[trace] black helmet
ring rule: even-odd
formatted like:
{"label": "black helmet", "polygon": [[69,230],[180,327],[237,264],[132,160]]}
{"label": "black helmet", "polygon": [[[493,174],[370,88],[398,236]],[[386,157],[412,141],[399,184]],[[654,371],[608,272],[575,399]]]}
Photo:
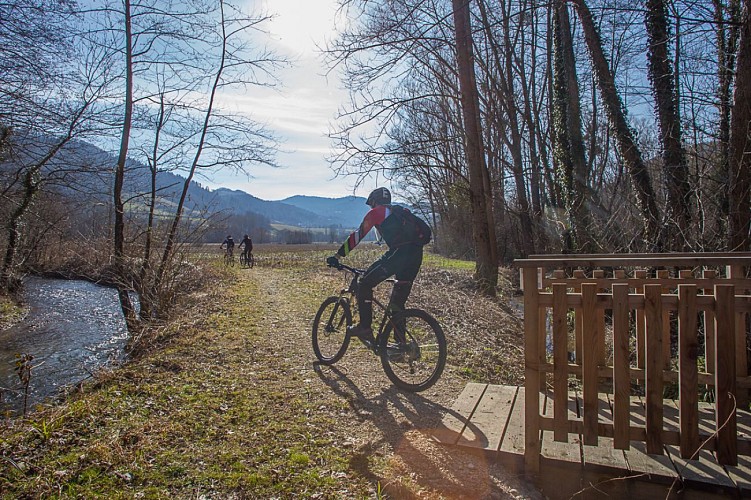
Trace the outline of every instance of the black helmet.
{"label": "black helmet", "polygon": [[386,205],[391,203],[391,193],[387,188],[383,187],[375,189],[371,192],[366,202],[371,208],[377,205]]}

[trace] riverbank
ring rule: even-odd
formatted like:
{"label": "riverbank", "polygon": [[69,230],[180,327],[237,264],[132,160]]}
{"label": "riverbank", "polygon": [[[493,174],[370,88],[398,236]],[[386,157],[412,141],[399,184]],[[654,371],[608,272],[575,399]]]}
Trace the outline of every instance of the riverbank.
{"label": "riverbank", "polygon": [[[384,495],[394,498],[493,498],[538,496],[534,488],[485,459],[435,445],[429,435],[468,380],[520,383],[522,369],[520,324],[496,301],[476,296],[468,286],[469,268],[460,263],[427,259],[410,301],[440,317],[449,338],[449,365],[438,384],[421,395],[396,392],[382,372],[379,361],[362,348],[353,347],[333,369],[315,366],[310,344],[310,325],[320,300],[345,284],[341,274],[321,266],[327,250],[256,249],[257,268],[221,270],[222,276],[209,289],[193,294],[191,310],[141,341],[144,353],[124,366],[102,375],[60,404],[43,408],[26,419],[8,421],[0,434],[0,488],[3,498],[65,496],[123,498],[142,497],[271,498],[374,498]],[[372,257],[363,251],[362,260]]]}
{"label": "riverbank", "polygon": [[6,329],[16,323],[26,315],[27,309],[15,298],[4,294],[0,294],[0,330]]}

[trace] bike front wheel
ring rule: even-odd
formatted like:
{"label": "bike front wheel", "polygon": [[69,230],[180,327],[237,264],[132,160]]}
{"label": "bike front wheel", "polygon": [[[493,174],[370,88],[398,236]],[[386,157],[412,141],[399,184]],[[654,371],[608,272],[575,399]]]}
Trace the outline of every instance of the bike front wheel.
{"label": "bike front wheel", "polygon": [[444,333],[438,321],[426,312],[418,309],[409,309],[391,316],[385,330],[386,342],[380,353],[382,366],[387,376],[395,386],[405,391],[416,392],[426,390],[437,382],[444,369],[447,356],[447,345]]}
{"label": "bike front wheel", "polygon": [[341,359],[349,346],[350,338],[347,334],[347,329],[352,323],[352,316],[350,306],[345,298],[337,296],[331,296],[322,303],[314,319],[312,333],[312,344],[315,355],[322,364],[330,365]]}

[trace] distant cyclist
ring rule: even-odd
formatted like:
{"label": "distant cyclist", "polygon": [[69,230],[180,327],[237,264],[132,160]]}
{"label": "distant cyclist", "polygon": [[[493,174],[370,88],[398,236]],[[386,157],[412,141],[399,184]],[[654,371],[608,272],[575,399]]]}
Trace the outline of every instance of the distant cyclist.
{"label": "distant cyclist", "polygon": [[431,231],[427,224],[405,208],[391,204],[391,192],[386,188],[378,188],[371,192],[365,204],[371,207],[357,230],[349,235],[335,255],[327,258],[327,265],[338,266],[338,257],[346,257],[369,232],[374,226],[389,248],[385,254],[371,265],[360,280],[357,295],[360,323],[351,327],[350,334],[367,340],[373,341],[372,324],[372,308],[373,288],[391,276],[395,276],[397,281],[394,286],[390,297],[389,308],[393,311],[403,310],[423,260],[423,247],[430,241]]}
{"label": "distant cyclist", "polygon": [[247,261],[250,257],[250,255],[253,249],[253,244],[251,239],[248,234],[245,234],[243,239],[238,246],[238,248],[243,250],[242,254],[242,258]]}
{"label": "distant cyclist", "polygon": [[233,251],[234,249],[235,243],[231,235],[228,235],[224,242],[220,245],[220,249],[222,249],[226,246],[228,255],[231,256],[233,255]]}

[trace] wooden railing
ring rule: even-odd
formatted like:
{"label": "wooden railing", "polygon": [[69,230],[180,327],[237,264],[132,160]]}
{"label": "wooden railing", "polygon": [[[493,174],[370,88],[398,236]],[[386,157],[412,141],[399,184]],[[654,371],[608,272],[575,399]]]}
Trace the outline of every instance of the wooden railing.
{"label": "wooden railing", "polygon": [[[736,465],[738,454],[751,455],[751,441],[736,432],[736,408],[748,409],[750,382],[748,366],[748,316],[751,311],[750,281],[751,253],[714,253],[704,254],[540,255],[514,262],[520,269],[524,300],[525,349],[525,462],[528,472],[538,471],[541,448],[540,431],[552,431],[555,441],[568,442],[571,433],[581,435],[583,444],[597,446],[602,437],[612,438],[613,448],[628,450],[632,441],[645,442],[648,454],[664,454],[664,445],[679,445],[682,458],[694,458],[699,448],[713,450],[720,464]],[[664,427],[666,392],[677,389],[679,430]],[[714,423],[711,434],[699,425],[699,399],[714,401]],[[581,416],[569,412],[570,384],[581,390]],[[608,394],[612,419],[602,419],[597,410],[602,393]],[[541,396],[552,391],[553,411],[541,414]],[[634,398],[638,396],[645,412],[640,416],[634,415]]]}

